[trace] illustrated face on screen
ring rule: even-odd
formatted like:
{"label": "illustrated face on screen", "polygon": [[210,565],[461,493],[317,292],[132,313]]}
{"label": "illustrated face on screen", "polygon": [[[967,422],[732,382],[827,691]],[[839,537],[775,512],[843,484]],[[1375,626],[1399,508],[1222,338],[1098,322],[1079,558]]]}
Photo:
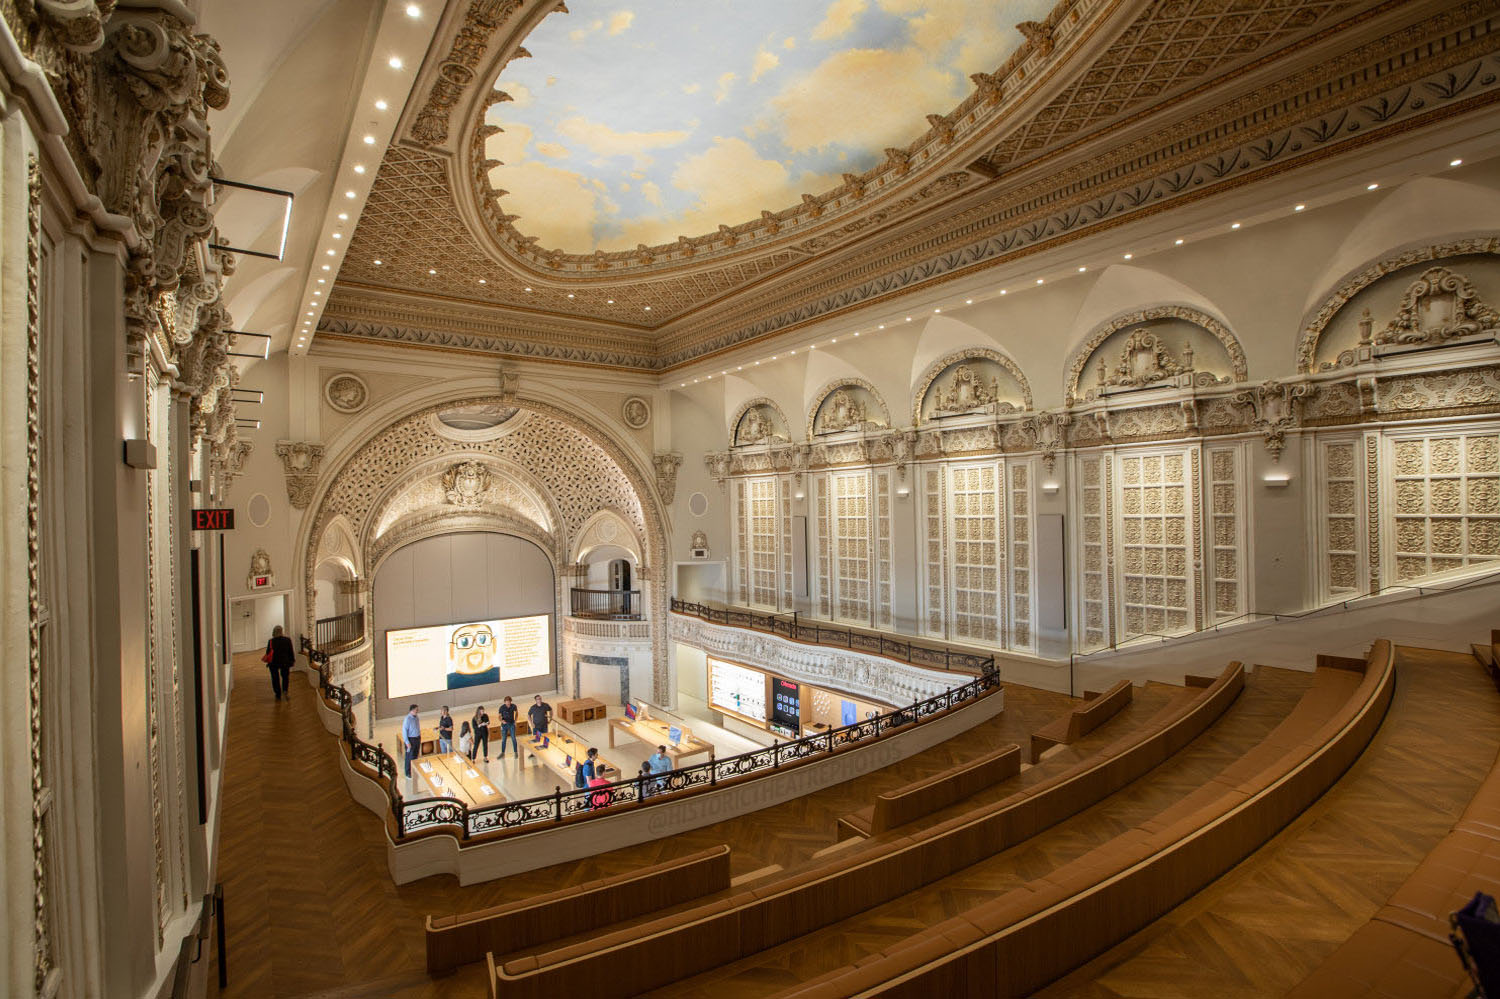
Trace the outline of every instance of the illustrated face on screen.
{"label": "illustrated face on screen", "polygon": [[495,635],[488,624],[468,624],[455,629],[450,640],[449,651],[450,671],[461,674],[470,675],[483,673],[493,668],[496,649]]}

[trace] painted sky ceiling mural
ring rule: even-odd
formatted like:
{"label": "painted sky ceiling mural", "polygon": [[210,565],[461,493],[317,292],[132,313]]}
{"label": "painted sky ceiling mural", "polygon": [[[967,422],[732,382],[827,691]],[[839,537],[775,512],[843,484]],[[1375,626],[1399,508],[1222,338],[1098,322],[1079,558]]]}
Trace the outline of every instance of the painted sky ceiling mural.
{"label": "painted sky ceiling mural", "polygon": [[505,129],[488,140],[487,155],[504,163],[491,174],[505,212],[520,216],[515,226],[544,246],[580,254],[664,243],[744,222],[840,185],[842,173],[862,173],[880,162],[887,147],[904,147],[928,128],[924,115],[949,111],[972,90],[969,73],[993,71],[1024,41],[1015,24],[1046,17],[1049,0],[575,0],[567,13],[551,13],[523,42],[533,58],[510,61],[496,84],[513,99],[490,108],[488,121]]}

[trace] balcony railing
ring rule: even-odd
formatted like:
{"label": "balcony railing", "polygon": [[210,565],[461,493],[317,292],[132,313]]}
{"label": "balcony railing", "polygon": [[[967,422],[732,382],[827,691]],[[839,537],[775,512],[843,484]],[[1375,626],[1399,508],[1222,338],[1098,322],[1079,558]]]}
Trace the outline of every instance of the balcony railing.
{"label": "balcony railing", "polygon": [[643,606],[640,590],[601,590],[573,588],[571,592],[571,612],[572,617],[614,620],[641,620]]}
{"label": "balcony railing", "polygon": [[333,654],[358,644],[364,638],[365,624],[365,610],[361,608],[352,612],[333,617],[317,620],[315,624],[315,646],[326,653]]}

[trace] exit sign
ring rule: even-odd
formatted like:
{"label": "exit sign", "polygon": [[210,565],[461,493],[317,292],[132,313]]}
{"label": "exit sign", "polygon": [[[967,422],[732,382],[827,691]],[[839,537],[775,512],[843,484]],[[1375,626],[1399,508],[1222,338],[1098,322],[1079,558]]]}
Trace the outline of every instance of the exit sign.
{"label": "exit sign", "polygon": [[230,530],[234,529],[234,509],[192,509],[191,514],[191,529],[195,531],[211,531]]}

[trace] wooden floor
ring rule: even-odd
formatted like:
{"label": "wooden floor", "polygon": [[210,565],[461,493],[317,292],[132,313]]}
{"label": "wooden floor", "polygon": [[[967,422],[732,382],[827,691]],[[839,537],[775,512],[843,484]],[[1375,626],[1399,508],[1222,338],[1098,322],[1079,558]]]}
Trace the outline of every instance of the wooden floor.
{"label": "wooden floor", "polygon": [[[833,842],[836,817],[868,803],[874,794],[1026,736],[1071,703],[1061,695],[1008,685],[1006,712],[971,735],[866,777],[748,817],[582,861],[466,888],[445,876],[397,888],[388,877],[382,823],[351,799],[338,772],[335,743],[316,720],[313,691],[299,677],[290,703],[275,703],[258,656],[236,664],[236,686],[231,702],[219,875],[225,886],[230,982],[224,996],[337,999],[466,999],[486,995],[482,964],[434,982],[424,974],[423,916],[476,908],[623,871],[726,841],[734,848],[735,875],[770,864],[795,865]],[[1437,841],[1473,794],[1500,746],[1500,700],[1470,658],[1402,649],[1398,657],[1398,688],[1391,712],[1371,748],[1332,791],[1266,847],[1186,904],[1043,993],[1060,996],[1278,996],[1367,918]],[[803,940],[662,991],[661,995],[759,995],[914,930],[1085,850],[1187,792],[1197,773],[1216,771],[1259,738],[1301,696],[1308,674],[1257,669],[1240,700],[1208,737],[1105,803],[982,866],[849,922],[851,934],[820,933],[815,948]],[[1045,761],[1038,775],[1064,766],[1151,714],[1177,692],[1155,685],[1137,689],[1136,703],[1097,735]]]}

